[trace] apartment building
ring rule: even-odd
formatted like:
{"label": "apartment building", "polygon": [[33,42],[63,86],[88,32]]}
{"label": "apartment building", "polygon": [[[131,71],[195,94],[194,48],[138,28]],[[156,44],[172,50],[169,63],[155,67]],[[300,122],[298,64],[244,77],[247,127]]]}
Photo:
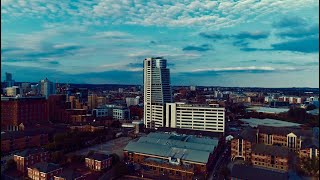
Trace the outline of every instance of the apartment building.
{"label": "apartment building", "polygon": [[33,148],[31,149],[27,149],[21,152],[14,154],[14,158],[13,158],[17,165],[17,170],[22,172],[25,173],[27,172],[27,167],[28,167],[40,162],[45,162],[48,160],[49,156],[49,152],[42,148]]}
{"label": "apartment building", "polygon": [[104,169],[106,169],[112,166],[112,156],[106,155],[107,154],[95,153],[94,154],[89,156],[86,158],[85,159],[86,166],[93,170],[100,171]]}
{"label": "apartment building", "polygon": [[63,168],[58,165],[53,163],[41,162],[39,163],[37,163],[30,167],[28,167],[28,178],[32,179],[33,180],[50,180],[54,179],[54,176],[59,175],[62,171]]}
{"label": "apartment building", "polygon": [[287,127],[280,127],[258,126],[257,129],[249,128],[249,127],[243,131],[236,137],[231,141],[231,159],[234,160],[238,158],[241,158],[255,166],[261,166],[265,168],[271,169],[275,169],[283,171],[288,171],[289,168],[288,165],[291,158],[289,157],[290,152],[297,152],[300,158],[306,157],[309,158],[315,157],[319,157],[319,147],[318,140],[313,137],[312,130],[304,130],[299,128]]}
{"label": "apartment building", "polygon": [[179,103],[166,103],[166,118],[165,127],[188,129],[207,131],[218,132],[223,133],[225,128],[225,108],[221,107],[217,104],[205,105],[191,104]]}
{"label": "apartment building", "polygon": [[17,127],[22,123],[25,124],[32,125],[40,123],[44,123],[48,122],[48,111],[47,102],[45,98],[39,97],[1,97],[1,129],[2,129],[10,131],[16,131],[20,128]]}
{"label": "apartment building", "polygon": [[5,133],[1,135],[1,151],[2,153],[6,153],[15,150],[22,150],[26,148],[39,147],[48,143],[48,133],[44,132],[37,132],[31,131],[33,132],[27,131],[20,131],[16,132],[11,132]]}

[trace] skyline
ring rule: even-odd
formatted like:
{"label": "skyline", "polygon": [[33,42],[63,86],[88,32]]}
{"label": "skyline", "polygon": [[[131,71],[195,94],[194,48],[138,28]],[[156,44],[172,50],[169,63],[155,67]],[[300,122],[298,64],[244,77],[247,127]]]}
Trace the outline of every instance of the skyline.
{"label": "skyline", "polygon": [[319,88],[319,44],[318,12],[319,1],[312,0],[304,1],[291,1],[287,0],[279,2],[261,1],[242,1],[206,2],[194,1],[177,3],[165,0],[147,3],[143,1],[103,1],[46,2],[34,1],[30,2],[22,1],[1,0],[1,26],[1,58],[2,82],[6,71],[12,73],[15,80],[36,82],[47,77],[52,82],[99,84],[142,84],[143,78],[143,59],[152,56],[162,56],[168,60],[168,66],[171,76],[171,85],[185,85],[239,87],[308,87]]}

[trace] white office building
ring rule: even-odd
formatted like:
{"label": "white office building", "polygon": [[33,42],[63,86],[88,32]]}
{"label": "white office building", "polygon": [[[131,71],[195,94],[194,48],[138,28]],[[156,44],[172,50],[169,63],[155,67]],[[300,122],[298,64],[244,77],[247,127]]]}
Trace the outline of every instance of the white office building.
{"label": "white office building", "polygon": [[130,118],[130,110],[127,108],[114,108],[113,111],[113,119],[116,120],[129,120]]}
{"label": "white office building", "polygon": [[138,96],[134,98],[132,97],[127,97],[126,100],[127,107],[134,106],[138,105],[139,103],[140,97]]}
{"label": "white office building", "polygon": [[165,103],[172,102],[170,82],[170,72],[167,66],[167,61],[161,57],[155,57],[150,58],[146,58],[144,61],[144,123],[146,128],[155,128],[164,126],[165,115],[164,113]]}
{"label": "white office building", "polygon": [[166,120],[165,127],[176,128],[189,129],[207,131],[215,132],[219,132],[223,133],[225,128],[225,107],[220,107],[216,104],[204,105],[200,105],[180,103],[166,103]]}

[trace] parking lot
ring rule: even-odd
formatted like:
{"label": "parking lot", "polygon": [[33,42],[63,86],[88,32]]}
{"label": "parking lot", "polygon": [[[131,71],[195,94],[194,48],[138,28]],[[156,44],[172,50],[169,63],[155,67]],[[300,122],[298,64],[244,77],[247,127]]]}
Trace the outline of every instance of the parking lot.
{"label": "parking lot", "polygon": [[132,140],[132,138],[128,137],[119,137],[121,138],[114,139],[105,143],[97,145],[80,150],[75,152],[75,154],[82,155],[86,155],[90,150],[104,153],[108,154],[115,153],[120,157],[120,161],[121,160],[123,159],[123,151],[124,147],[128,144],[128,142]]}

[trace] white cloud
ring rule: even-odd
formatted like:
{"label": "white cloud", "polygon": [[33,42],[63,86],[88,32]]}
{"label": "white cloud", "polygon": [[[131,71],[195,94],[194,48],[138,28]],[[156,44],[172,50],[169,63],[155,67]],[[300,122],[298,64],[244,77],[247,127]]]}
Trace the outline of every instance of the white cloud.
{"label": "white cloud", "polygon": [[192,72],[205,72],[210,71],[215,72],[228,71],[232,72],[230,71],[274,71],[278,70],[283,71],[290,71],[297,70],[297,68],[289,67],[276,68],[268,66],[263,66],[259,67],[255,66],[250,66],[246,67],[232,67],[216,68],[198,69],[192,70]]}
{"label": "white cloud", "polygon": [[182,2],[163,0],[158,0],[150,2],[145,0],[135,0],[117,1],[113,0],[87,1],[79,0],[78,2],[64,1],[48,1],[44,3],[40,0],[29,1],[11,0],[1,0],[2,15],[9,11],[11,16],[15,17],[20,16],[30,16],[37,17],[46,16],[53,19],[59,17],[65,19],[69,19],[75,22],[88,25],[91,24],[133,24],[146,25],[169,26],[198,26],[204,28],[209,27],[213,29],[218,29],[231,26],[245,22],[251,21],[267,14],[272,14],[276,12],[287,12],[297,8],[306,7],[319,6],[319,1],[315,0],[289,0],[275,1],[263,0],[259,1],[253,0],[230,1],[188,0]]}

